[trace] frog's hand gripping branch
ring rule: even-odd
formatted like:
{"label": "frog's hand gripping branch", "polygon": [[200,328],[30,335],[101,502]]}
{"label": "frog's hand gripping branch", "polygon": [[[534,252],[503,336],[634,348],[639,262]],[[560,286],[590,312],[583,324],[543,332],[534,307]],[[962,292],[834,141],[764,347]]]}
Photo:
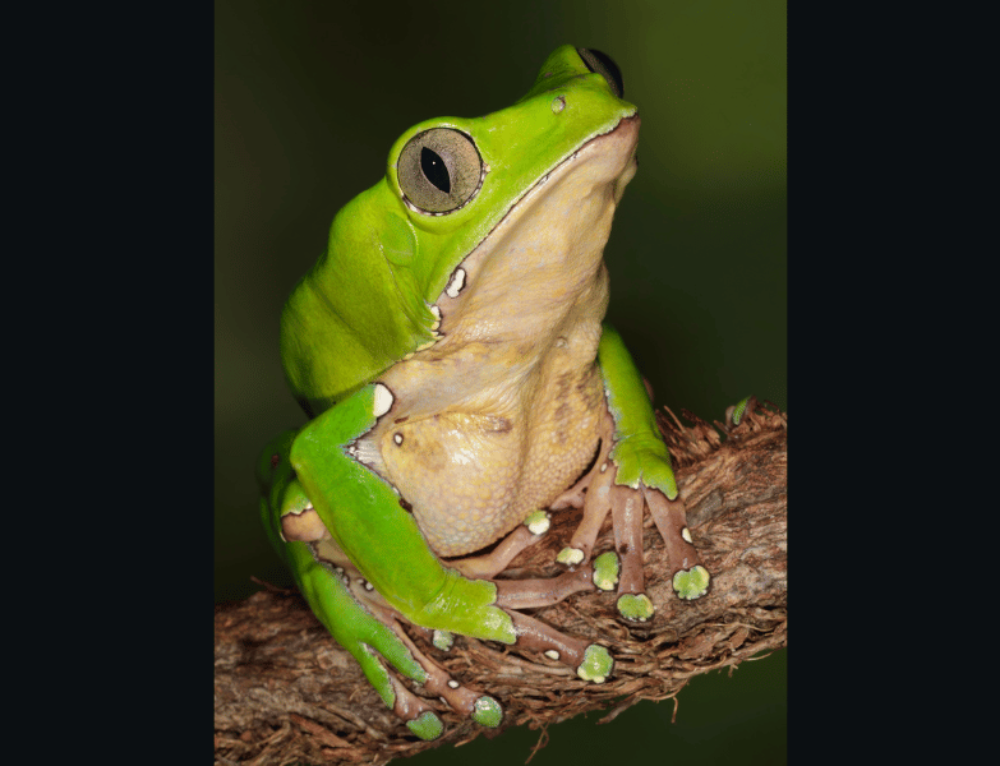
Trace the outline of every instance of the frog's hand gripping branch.
{"label": "frog's hand gripping branch", "polygon": [[436,666],[422,664],[409,649],[394,617],[376,603],[366,591],[358,572],[334,542],[292,469],[290,453],[296,434],[293,430],[281,435],[265,448],[259,469],[266,492],[260,506],[265,530],[281,556],[288,565],[313,612],[335,639],[352,654],[385,704],[399,716],[415,734],[424,739],[434,739],[443,731],[440,719],[424,700],[414,694],[385,667],[379,656],[404,676],[445,698],[457,709],[468,713],[476,710],[477,696],[465,689],[450,687],[445,673]]}
{"label": "frog's hand gripping branch", "polygon": [[[489,580],[470,580],[443,566],[427,545],[412,515],[394,488],[360,461],[363,451],[356,442],[392,409],[393,397],[385,385],[378,383],[366,386],[310,422],[292,441],[285,462],[279,453],[276,470],[287,473],[281,487],[271,489],[271,508],[281,512],[266,514],[273,539],[281,535],[290,565],[312,609],[336,639],[358,659],[367,677],[385,701],[420,737],[433,738],[441,731],[440,721],[426,702],[395,681],[374,653],[382,655],[395,669],[483,725],[497,726],[502,716],[494,699],[465,690],[417,649],[398,625],[397,615],[420,628],[451,632],[539,650],[576,668],[582,679],[600,681],[609,674],[613,663],[606,649],[577,640],[514,610],[535,605],[538,589],[534,587],[527,602],[516,589],[501,590]],[[580,589],[572,586],[559,595]]]}
{"label": "frog's hand gripping branch", "polygon": [[[710,575],[701,564],[686,522],[685,508],[679,496],[666,445],[659,433],[650,399],[642,379],[619,334],[606,323],[597,354],[606,392],[609,415],[602,437],[601,453],[587,481],[589,485],[584,502],[584,516],[568,547],[560,553],[559,560],[568,563],[589,559],[595,541],[608,511],[612,514],[616,548],[621,555],[618,609],[629,620],[644,621],[653,616],[654,608],[644,589],[642,542],[643,508],[647,506],[666,545],[674,590],[681,599],[696,599],[707,593]],[[599,572],[605,572],[609,562],[614,565],[614,555],[604,554],[594,562]],[[618,574],[612,570],[598,586],[610,590]]]}

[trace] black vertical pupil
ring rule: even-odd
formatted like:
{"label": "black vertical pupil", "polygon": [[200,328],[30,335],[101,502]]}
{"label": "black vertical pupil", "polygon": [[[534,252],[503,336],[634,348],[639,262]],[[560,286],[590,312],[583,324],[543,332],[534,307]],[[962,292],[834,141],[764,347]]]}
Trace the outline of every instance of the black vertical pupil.
{"label": "black vertical pupil", "polygon": [[447,168],[441,157],[435,152],[424,146],[421,151],[421,170],[428,181],[437,188],[446,194],[450,194],[451,184]]}

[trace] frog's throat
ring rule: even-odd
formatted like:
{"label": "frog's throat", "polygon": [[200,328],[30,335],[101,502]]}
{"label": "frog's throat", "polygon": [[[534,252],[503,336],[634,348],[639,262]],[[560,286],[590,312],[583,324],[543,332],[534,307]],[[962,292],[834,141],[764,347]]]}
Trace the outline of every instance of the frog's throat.
{"label": "frog's throat", "polygon": [[[523,520],[523,511],[543,505],[561,492],[591,457],[593,446],[565,439],[563,423],[573,423],[582,433],[590,433],[590,422],[601,410],[601,390],[594,366],[608,299],[608,280],[602,257],[622,188],[634,174],[638,119],[621,120],[617,129],[587,141],[532,189],[463,263],[441,298],[442,338],[398,363],[378,379],[396,395],[399,407],[360,441],[366,447],[364,463],[391,483],[411,505],[430,546],[441,555],[464,555],[501,536]],[[460,505],[481,527],[479,534],[459,539],[451,515]],[[464,497],[443,502],[439,488],[427,486],[426,476]],[[468,443],[478,444],[475,460],[469,460]],[[427,525],[430,518],[437,519],[437,531]]]}
{"label": "frog's throat", "polygon": [[[612,128],[589,139],[543,175],[514,203],[508,212],[454,269],[432,309],[440,317],[439,340],[455,327],[470,294],[491,286],[485,293],[492,299],[498,293],[519,294],[520,300],[509,300],[508,311],[563,300],[566,294],[584,288],[581,283],[591,281],[602,263],[604,245],[610,230],[611,216],[621,199],[625,186],[635,176],[640,117],[636,114],[621,119]],[[543,258],[526,259],[520,268],[503,269],[497,262],[530,248],[532,232],[524,225],[534,219],[536,233],[544,231],[549,237],[535,249]],[[607,204],[598,219],[587,221],[585,211],[571,224],[573,216],[560,214],[566,211],[574,212],[597,191],[602,193]],[[577,197],[564,193],[562,202],[551,192],[571,181]],[[546,202],[554,195],[557,202],[546,212]]]}

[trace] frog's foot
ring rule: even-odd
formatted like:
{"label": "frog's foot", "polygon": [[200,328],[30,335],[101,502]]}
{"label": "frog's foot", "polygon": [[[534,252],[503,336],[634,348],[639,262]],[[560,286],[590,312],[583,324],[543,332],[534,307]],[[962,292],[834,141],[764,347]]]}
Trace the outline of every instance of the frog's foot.
{"label": "frog's foot", "polygon": [[[496,699],[467,688],[454,679],[439,665],[422,652],[402,628],[403,617],[385,603],[376,591],[365,591],[364,604],[382,623],[391,629],[393,639],[399,643],[412,661],[420,667],[421,673],[406,672],[406,665],[397,666],[406,677],[418,682],[427,693],[440,699],[458,714],[472,718],[478,724],[491,728],[499,727],[503,717],[502,708]],[[395,697],[391,706],[395,714],[404,720],[413,733],[424,739],[435,739],[444,728],[438,715],[426,700],[416,695],[390,671],[382,669],[389,677]],[[452,636],[441,631],[432,631],[414,626],[418,630],[426,634],[435,646],[445,651],[451,648]],[[397,647],[390,645],[388,653],[376,648],[387,659]]]}
{"label": "frog's foot", "polygon": [[[443,725],[437,712],[429,702],[409,689],[402,679],[409,679],[462,715],[468,716],[483,726],[497,727],[502,719],[502,709],[494,698],[464,687],[418,648],[402,628],[403,617],[361,575],[334,541],[324,537],[309,546],[316,565],[308,570],[300,583],[313,609],[334,636],[358,661],[366,677],[387,705],[418,737],[434,740],[443,731]],[[450,646],[450,634],[426,630],[436,647],[446,651]]]}
{"label": "frog's foot", "polygon": [[[470,718],[480,725],[490,728],[497,728],[503,720],[503,711],[498,701],[492,697],[482,694],[463,686],[457,681],[449,676],[446,671],[420,651],[410,638],[397,625],[397,632],[401,640],[424,669],[427,675],[423,688],[428,692],[441,698],[455,711]],[[452,636],[443,632],[417,628],[422,632],[428,635],[433,644],[446,652],[451,647]]]}
{"label": "frog's foot", "polygon": [[[710,575],[700,563],[686,519],[684,505],[672,484],[672,473],[668,463],[661,457],[643,450],[622,450],[616,457],[630,475],[642,476],[635,486],[614,483],[621,468],[611,459],[612,439],[603,436],[601,453],[586,480],[589,484],[584,499],[584,515],[568,546],[556,557],[561,563],[576,564],[589,560],[597,537],[609,511],[612,515],[616,551],[621,558],[619,571],[615,571],[612,554],[603,554],[596,560],[598,576],[594,579],[602,589],[610,589],[617,578],[619,596],[617,606],[622,616],[631,621],[646,621],[654,615],[653,604],[645,592],[643,566],[642,539],[644,508],[648,508],[655,524],[665,542],[673,587],[680,599],[695,599],[707,593]],[[676,499],[670,500],[653,482],[672,491]],[[659,478],[665,473],[671,477],[669,483]]]}
{"label": "frog's foot", "polygon": [[542,538],[550,527],[550,514],[544,511],[537,511],[531,514],[490,553],[480,556],[449,560],[448,565],[454,567],[464,576],[471,579],[492,579],[506,568],[519,553]]}
{"label": "frog's foot", "polygon": [[[379,616],[392,631],[393,637],[408,654],[411,660],[418,664],[423,673],[403,673],[410,679],[421,683],[423,690],[447,704],[450,708],[461,715],[469,717],[477,723],[490,728],[496,728],[502,722],[503,712],[499,702],[492,697],[477,692],[462,685],[420,650],[401,627],[400,622],[384,612]],[[371,662],[378,663],[378,668],[373,668],[374,675],[382,674],[386,680],[381,682],[381,686],[390,685],[392,694],[392,699],[383,698],[397,716],[403,720],[411,731],[422,739],[435,739],[443,730],[443,724],[438,714],[427,701],[410,690],[393,671],[385,668],[374,656],[370,656]],[[380,693],[380,684],[372,681],[372,674],[362,661],[366,675]],[[383,656],[390,656],[395,647],[389,647],[388,655],[379,650]]]}

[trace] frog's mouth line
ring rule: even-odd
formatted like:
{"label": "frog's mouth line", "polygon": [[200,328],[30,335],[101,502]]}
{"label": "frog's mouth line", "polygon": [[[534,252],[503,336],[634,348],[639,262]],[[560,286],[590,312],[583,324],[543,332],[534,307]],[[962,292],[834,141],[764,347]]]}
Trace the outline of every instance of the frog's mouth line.
{"label": "frog's mouth line", "polygon": [[[637,133],[641,122],[637,109],[633,114],[622,118],[610,129],[593,136],[580,146],[567,155],[548,171],[537,179],[510,207],[507,212],[453,269],[444,288],[432,306],[438,309],[435,313],[438,317],[435,330],[440,326],[444,313],[442,303],[446,305],[458,299],[462,291],[473,281],[469,276],[470,262],[482,256],[484,246],[504,224],[517,217],[519,211],[554,177],[559,175],[597,144],[622,130],[631,130]],[[634,145],[630,157],[623,167],[623,174],[629,163],[636,163],[636,149]]]}
{"label": "frog's mouth line", "polygon": [[[543,185],[569,163],[577,159],[581,153],[585,152],[588,148],[620,130],[631,127],[634,123],[636,132],[641,122],[637,109],[634,114],[622,118],[610,129],[602,133],[596,134],[568,155],[540,178],[519,198],[513,204],[508,212],[491,230],[476,247],[477,248],[491,236],[497,227],[517,209],[525,199]],[[631,155],[635,159],[635,150]]]}

